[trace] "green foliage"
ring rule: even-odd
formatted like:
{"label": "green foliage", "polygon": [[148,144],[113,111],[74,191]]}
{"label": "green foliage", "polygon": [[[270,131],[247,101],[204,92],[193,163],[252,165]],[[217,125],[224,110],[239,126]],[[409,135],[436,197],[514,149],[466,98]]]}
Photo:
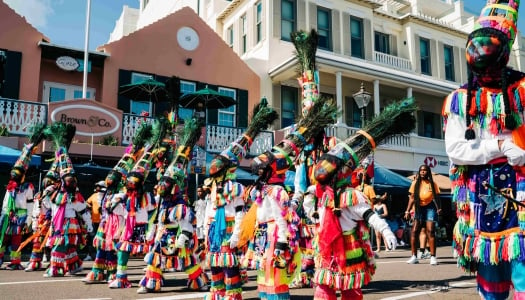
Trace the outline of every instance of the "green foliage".
{"label": "green foliage", "polygon": [[100,140],[100,144],[103,145],[114,146],[118,146],[118,138],[117,138],[113,136],[109,135],[104,137]]}
{"label": "green foliage", "polygon": [[8,137],[9,135],[9,131],[6,125],[4,123],[0,128],[0,136]]}

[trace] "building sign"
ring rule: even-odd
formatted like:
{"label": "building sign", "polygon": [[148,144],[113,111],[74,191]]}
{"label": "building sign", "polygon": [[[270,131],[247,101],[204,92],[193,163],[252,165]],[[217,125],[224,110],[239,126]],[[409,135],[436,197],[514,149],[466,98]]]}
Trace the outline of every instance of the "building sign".
{"label": "building sign", "polygon": [[75,134],[85,136],[105,136],[113,134],[120,128],[121,122],[119,118],[112,112],[100,107],[82,104],[72,104],[63,105],[53,110],[51,114],[51,121],[69,123],[75,125],[77,129]]}
{"label": "building sign", "polygon": [[76,70],[79,66],[79,62],[75,59],[69,56],[62,56],[57,58],[56,63],[59,68],[66,71],[72,71]]}

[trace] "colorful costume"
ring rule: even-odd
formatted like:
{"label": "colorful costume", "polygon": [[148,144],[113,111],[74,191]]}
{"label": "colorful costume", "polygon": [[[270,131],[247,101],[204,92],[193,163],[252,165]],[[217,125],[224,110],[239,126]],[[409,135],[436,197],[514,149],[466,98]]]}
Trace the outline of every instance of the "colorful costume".
{"label": "colorful costume", "polygon": [[211,161],[209,173],[210,177],[208,183],[210,189],[209,200],[206,210],[206,226],[207,238],[206,242],[207,254],[207,265],[211,268],[212,278],[210,293],[204,298],[209,300],[232,299],[242,299],[242,289],[243,279],[241,275],[238,253],[239,242],[241,238],[240,233],[241,222],[248,206],[244,197],[244,186],[235,181],[235,171],[243,158],[249,150],[253,141],[260,132],[265,129],[278,118],[277,113],[271,108],[267,106],[267,102],[264,97],[253,111],[250,123],[246,131]]}
{"label": "colorful costume", "polygon": [[18,249],[21,243],[22,235],[27,226],[27,217],[28,201],[33,200],[34,188],[32,184],[24,182],[25,174],[29,166],[33,151],[44,138],[43,133],[45,126],[41,124],[37,124],[31,128],[32,134],[27,145],[25,145],[20,156],[14,165],[10,173],[10,179],[7,185],[0,216],[0,265],[2,264],[7,245],[5,245],[8,241],[11,250],[10,255],[11,262],[7,265],[7,269],[18,270],[24,269],[21,265],[21,253]]}
{"label": "colorful costume", "polygon": [[207,290],[208,276],[201,267],[198,259],[193,252],[197,245],[197,240],[194,227],[195,223],[195,217],[185,198],[187,170],[191,152],[195,144],[201,135],[201,125],[197,120],[193,119],[185,122],[184,136],[180,137],[181,143],[173,160],[166,169],[158,184],[157,193],[160,199],[157,229],[154,245],[149,253],[145,256],[144,260],[147,264],[146,274],[140,281],[137,293],[158,292],[164,283],[162,273],[164,267],[170,270],[184,271],[188,276],[187,287],[193,290]]}
{"label": "colorful costume", "polygon": [[55,158],[58,164],[57,166],[61,179],[61,185],[55,198],[49,198],[50,202],[42,204],[51,208],[52,214],[51,233],[46,245],[51,248],[51,257],[50,264],[43,277],[52,277],[76,274],[82,270],[82,262],[78,256],[77,249],[80,246],[84,246],[86,242],[86,233],[92,232],[91,215],[87,208],[83,197],[78,190],[76,174],[68,154],[67,149],[76,129],[73,125],[60,123],[55,123],[50,128],[48,136],[51,136],[55,142],[56,149]]}
{"label": "colorful costume", "polygon": [[35,196],[33,207],[32,222],[33,235],[32,244],[32,250],[29,263],[25,269],[27,272],[39,270],[42,266],[43,253],[48,236],[51,224],[51,211],[49,205],[53,199],[57,196],[60,185],[60,180],[59,175],[56,171],[56,164],[54,164],[47,173],[43,180],[43,185],[44,189]]}
{"label": "colorful costume", "polygon": [[374,255],[371,248],[369,226],[373,227],[376,232],[381,232],[389,249],[395,249],[397,240],[385,221],[374,212],[368,198],[356,188],[359,182],[354,180],[360,170],[360,164],[374,149],[376,145],[391,135],[408,133],[416,126],[413,114],[417,107],[412,100],[405,100],[388,106],[362,129],[344,141],[339,143],[323,155],[315,167],[314,174],[317,184],[309,188],[309,192],[304,201],[305,208],[314,221],[318,219],[319,226],[316,247],[316,268],[314,282],[316,286],[314,299],[332,300],[337,299],[336,290],[341,291],[342,299],[363,299],[361,288],[368,283],[375,272]]}
{"label": "colorful costume", "polygon": [[[145,140],[151,130],[151,126],[146,123],[142,123],[135,135],[130,146],[127,148],[125,153],[114,168],[110,171],[105,180],[107,187],[101,202],[102,216],[99,228],[93,241],[93,246],[97,249],[95,259],[91,270],[83,280],[86,283],[109,282],[116,279],[117,263],[117,243],[120,237],[121,229],[124,227],[125,221],[123,214],[118,214],[117,212],[123,212],[122,206],[113,207],[113,204],[118,202],[116,198],[123,186],[128,174],[137,160],[137,156],[142,154]],[[112,211],[117,208],[116,213]]]}
{"label": "colorful costume", "polygon": [[478,291],[483,299],[507,299],[511,285],[514,289],[514,299],[525,299],[525,282],[522,277],[525,272],[525,247],[524,243],[525,211],[522,204],[525,199],[525,155],[523,105],[525,97],[525,74],[506,68],[516,32],[519,1],[501,1],[491,0],[482,11],[474,30],[469,36],[466,48],[469,80],[466,85],[454,91],[446,98],[443,108],[445,120],[445,144],[447,153],[451,161],[450,176],[452,181],[453,199],[456,203],[458,220],[454,229],[454,247],[458,255],[458,264],[468,272],[477,272]]}

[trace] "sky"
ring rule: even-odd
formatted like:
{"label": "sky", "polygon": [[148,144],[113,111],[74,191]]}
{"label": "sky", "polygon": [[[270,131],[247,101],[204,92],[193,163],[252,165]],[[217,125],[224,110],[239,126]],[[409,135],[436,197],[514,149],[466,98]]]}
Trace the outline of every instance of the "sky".
{"label": "sky", "polygon": [[[85,31],[87,0],[2,0],[18,13],[26,18],[33,26],[50,39],[52,43],[77,49],[84,49],[85,45]],[[120,16],[124,5],[134,8],[139,8],[140,0],[91,0],[91,11],[90,26],[89,49],[94,50],[99,46],[107,42],[116,22]],[[481,9],[487,1],[482,0],[464,0],[466,10],[478,16]],[[521,18],[518,22],[519,31],[525,33],[525,17],[522,12]],[[435,0],[425,0],[428,1],[437,1]]]}

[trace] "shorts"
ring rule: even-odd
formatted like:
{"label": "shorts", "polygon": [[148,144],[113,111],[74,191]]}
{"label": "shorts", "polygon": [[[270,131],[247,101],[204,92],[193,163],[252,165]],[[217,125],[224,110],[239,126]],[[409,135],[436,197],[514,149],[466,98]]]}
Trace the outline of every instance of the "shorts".
{"label": "shorts", "polygon": [[421,206],[418,211],[415,215],[415,219],[421,222],[438,222],[438,215],[436,207],[432,203],[426,206]]}

